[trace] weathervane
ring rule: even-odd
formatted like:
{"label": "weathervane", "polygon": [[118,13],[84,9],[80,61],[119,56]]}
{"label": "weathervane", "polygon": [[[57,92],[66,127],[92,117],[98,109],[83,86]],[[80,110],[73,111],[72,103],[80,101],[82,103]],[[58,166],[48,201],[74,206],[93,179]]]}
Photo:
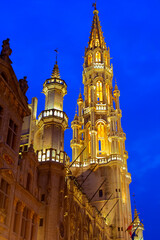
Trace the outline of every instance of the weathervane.
{"label": "weathervane", "polygon": [[135,193],[133,193],[134,204],[135,210],[136,208],[136,202],[135,197]]}
{"label": "weathervane", "polygon": [[94,7],[94,10],[97,10],[96,6],[96,0],[95,1],[95,3],[92,4],[92,7]]}
{"label": "weathervane", "polygon": [[53,50],[56,52],[56,63],[57,65],[57,61],[58,49]]}

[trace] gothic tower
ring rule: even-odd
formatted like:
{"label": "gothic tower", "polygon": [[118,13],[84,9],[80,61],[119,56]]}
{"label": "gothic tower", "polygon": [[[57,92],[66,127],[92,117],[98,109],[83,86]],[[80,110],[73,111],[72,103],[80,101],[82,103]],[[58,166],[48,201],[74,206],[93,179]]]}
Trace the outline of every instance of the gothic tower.
{"label": "gothic tower", "polygon": [[73,173],[77,178],[82,189],[88,197],[90,202],[96,207],[106,220],[107,224],[110,226],[111,232],[110,237],[114,239],[129,239],[129,234],[125,231],[132,220],[131,211],[129,185],[131,181],[131,176],[127,169],[127,162],[128,154],[125,148],[125,144],[126,136],[121,126],[121,120],[122,114],[119,102],[120,92],[116,82],[114,89],[112,84],[113,78],[113,67],[110,63],[110,49],[106,45],[100,23],[97,9],[95,8],[90,36],[88,46],[85,51],[83,70],[84,102],[80,93],[77,101],[78,107],[78,115],[77,112],[71,126],[73,130],[73,139],[71,140],[72,156],[72,161],[79,156],[73,165],[72,170]]}

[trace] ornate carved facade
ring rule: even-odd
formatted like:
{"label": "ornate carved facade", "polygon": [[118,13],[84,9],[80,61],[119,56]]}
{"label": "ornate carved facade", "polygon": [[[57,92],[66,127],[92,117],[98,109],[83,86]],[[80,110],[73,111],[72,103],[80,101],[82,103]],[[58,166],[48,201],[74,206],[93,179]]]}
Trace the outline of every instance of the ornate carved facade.
{"label": "ornate carved facade", "polygon": [[[67,92],[67,84],[61,79],[57,62],[55,63],[51,77],[44,82],[43,89],[45,96],[45,108],[37,118],[37,98],[33,98],[31,104],[27,104],[26,92],[28,88],[26,77],[18,81],[11,66],[11,62],[9,58],[11,51],[8,38],[3,43],[0,59],[0,176],[0,239],[7,240],[52,240],[90,240],[129,239],[129,234],[125,231],[132,221],[130,201],[129,185],[131,177],[127,169],[127,162],[128,154],[125,148],[125,141],[126,137],[121,126],[121,113],[119,101],[120,92],[116,84],[112,92],[113,69],[110,63],[110,51],[106,46],[100,24],[97,10],[95,8],[89,43],[85,51],[83,76],[84,92],[84,101],[81,92],[77,101],[78,107],[78,114],[76,113],[71,125],[73,132],[73,139],[71,140],[72,156],[72,162],[64,151],[64,132],[68,125],[68,118],[63,109],[63,99]],[[137,214],[135,217],[134,228],[137,240],[143,239],[143,226],[140,222]]]}

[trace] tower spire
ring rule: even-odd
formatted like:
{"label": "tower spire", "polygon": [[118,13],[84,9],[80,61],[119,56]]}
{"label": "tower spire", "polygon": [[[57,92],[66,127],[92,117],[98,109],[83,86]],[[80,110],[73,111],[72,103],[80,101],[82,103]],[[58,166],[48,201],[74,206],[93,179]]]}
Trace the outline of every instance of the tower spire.
{"label": "tower spire", "polygon": [[98,13],[100,12],[97,9],[96,4],[96,0],[92,5],[94,8],[93,15],[94,13],[92,24],[89,40],[88,49],[93,49],[91,48],[99,47],[103,49],[106,49],[106,44],[104,40],[103,34],[100,23]]}
{"label": "tower spire", "polygon": [[58,64],[57,60],[58,50],[57,49],[53,50],[56,52],[56,60],[52,73],[51,77],[54,78],[60,78],[60,76]]}

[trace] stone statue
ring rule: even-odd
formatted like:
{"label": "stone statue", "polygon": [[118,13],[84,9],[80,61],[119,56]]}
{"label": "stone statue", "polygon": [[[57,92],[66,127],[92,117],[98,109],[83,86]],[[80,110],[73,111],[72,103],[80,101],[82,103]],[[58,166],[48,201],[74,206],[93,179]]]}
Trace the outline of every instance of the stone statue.
{"label": "stone statue", "polygon": [[7,62],[12,63],[12,62],[9,57],[11,55],[12,51],[10,47],[9,40],[9,38],[7,38],[7,39],[3,41],[2,49],[1,54],[1,58],[5,60]]}
{"label": "stone statue", "polygon": [[23,77],[25,78],[19,80],[19,84],[22,91],[24,95],[25,95],[28,89],[28,84],[26,78],[27,80],[27,77]]}

